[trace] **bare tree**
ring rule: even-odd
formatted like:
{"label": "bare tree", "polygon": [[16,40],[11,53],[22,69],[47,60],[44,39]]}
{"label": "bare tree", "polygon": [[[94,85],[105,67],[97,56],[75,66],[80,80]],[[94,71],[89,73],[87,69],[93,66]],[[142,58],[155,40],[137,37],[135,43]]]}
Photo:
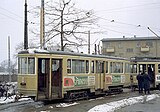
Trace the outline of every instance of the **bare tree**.
{"label": "bare tree", "polygon": [[85,41],[88,39],[83,37],[87,37],[88,31],[89,30],[95,25],[97,19],[94,15],[93,10],[87,11],[75,8],[75,4],[70,1],[72,0],[59,0],[59,2],[54,2],[54,4],[51,2],[49,2],[45,3],[45,22],[46,20],[45,29],[45,37],[46,43],[49,41],[54,40],[59,41],[60,46],[62,51],[63,51],[66,46],[73,46],[77,48],[82,46],[86,45],[87,42]]}
{"label": "bare tree", "polygon": [[[9,72],[8,65],[8,60],[3,60],[0,64],[0,72]],[[17,64],[15,60],[15,62],[11,61],[11,69],[10,67],[11,71],[12,75],[13,74],[17,72],[16,70],[17,70],[16,66]]]}

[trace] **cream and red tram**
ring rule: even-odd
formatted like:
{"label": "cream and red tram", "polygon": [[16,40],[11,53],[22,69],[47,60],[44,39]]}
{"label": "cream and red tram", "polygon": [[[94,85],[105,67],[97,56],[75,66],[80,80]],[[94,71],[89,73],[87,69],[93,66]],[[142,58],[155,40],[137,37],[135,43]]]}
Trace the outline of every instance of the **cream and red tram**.
{"label": "cream and red tram", "polygon": [[48,100],[66,98],[70,98],[72,99],[80,97],[87,96],[92,93],[97,94],[111,89],[118,88],[126,87],[130,85],[130,61],[124,58],[107,56],[99,55],[91,55],[79,53],[70,52],[54,51],[30,49],[29,50],[25,50],[18,53],[18,89],[19,93],[25,95],[33,97],[37,100]]}

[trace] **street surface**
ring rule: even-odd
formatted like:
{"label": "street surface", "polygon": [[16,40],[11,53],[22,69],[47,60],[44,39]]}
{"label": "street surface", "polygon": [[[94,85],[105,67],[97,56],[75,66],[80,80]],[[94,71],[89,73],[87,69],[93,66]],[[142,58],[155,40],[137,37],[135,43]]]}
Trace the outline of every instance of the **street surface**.
{"label": "street surface", "polygon": [[139,103],[134,105],[128,106],[124,108],[120,108],[122,109],[115,111],[118,112],[160,112],[160,98],[158,98],[147,102]]}
{"label": "street surface", "polygon": [[[100,105],[115,101],[121,100],[127,98],[138,96],[140,96],[137,91],[133,92],[129,91],[131,90],[126,89],[125,91],[124,89],[124,93],[115,95],[111,95],[94,99],[78,101],[74,102],[75,105],[67,107],[57,107],[62,103],[56,103],[45,105],[41,102],[28,101],[22,102],[18,104],[14,103],[2,105],[0,105],[0,112],[76,112],[86,112],[92,108],[98,105]],[[129,106],[116,111],[117,112],[160,112],[157,110],[160,110],[160,99],[155,99],[155,100],[144,103],[141,103]],[[151,93],[160,93],[159,91],[151,91]],[[154,111],[150,111],[153,110],[154,107]]]}

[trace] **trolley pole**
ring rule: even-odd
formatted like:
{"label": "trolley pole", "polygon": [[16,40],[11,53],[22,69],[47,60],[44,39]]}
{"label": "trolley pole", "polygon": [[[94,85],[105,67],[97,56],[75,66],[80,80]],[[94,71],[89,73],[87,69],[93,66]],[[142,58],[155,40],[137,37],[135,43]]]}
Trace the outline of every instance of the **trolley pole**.
{"label": "trolley pole", "polygon": [[11,69],[10,65],[11,61],[10,63],[10,36],[8,36],[8,66],[9,78],[9,82],[11,82],[11,72],[10,67]]}

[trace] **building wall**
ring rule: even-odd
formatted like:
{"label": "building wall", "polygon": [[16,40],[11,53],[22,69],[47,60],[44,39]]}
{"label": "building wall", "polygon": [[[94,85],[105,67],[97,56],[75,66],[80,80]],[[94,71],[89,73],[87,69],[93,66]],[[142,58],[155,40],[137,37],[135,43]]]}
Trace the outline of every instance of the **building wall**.
{"label": "building wall", "polygon": [[[118,56],[127,58],[139,56],[137,57],[153,57],[160,56],[160,40],[154,40],[156,39],[150,40],[151,39],[147,40],[147,39],[145,40],[123,40],[117,41],[119,40],[113,41],[102,41],[102,54],[112,56]],[[110,52],[107,51],[107,49],[112,49],[112,51]],[[113,51],[114,48],[114,53]]]}

